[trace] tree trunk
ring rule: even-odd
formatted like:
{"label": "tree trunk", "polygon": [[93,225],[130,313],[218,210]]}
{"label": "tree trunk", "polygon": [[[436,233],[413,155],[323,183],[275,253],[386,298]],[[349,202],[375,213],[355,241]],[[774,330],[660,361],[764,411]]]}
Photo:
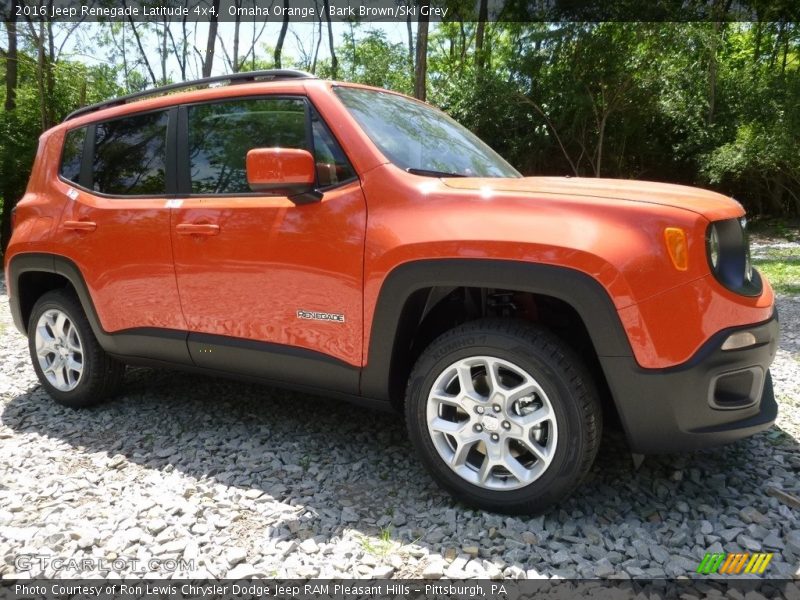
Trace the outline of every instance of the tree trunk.
{"label": "tree trunk", "polygon": [[319,53],[320,48],[322,40],[322,18],[320,14],[318,21],[318,33],[316,41],[315,50],[313,56],[311,67],[311,73],[316,75],[316,67],[318,59]]}
{"label": "tree trunk", "polygon": [[[187,42],[186,21],[187,17],[185,15],[182,19],[181,26],[182,35],[180,49],[173,34],[170,27],[166,30],[169,36],[170,42],[175,58],[178,63],[181,81],[186,81],[187,51],[186,52]],[[184,7],[185,5],[187,0],[184,0]]]}
{"label": "tree trunk", "polygon": [[783,41],[784,46],[783,51],[783,55],[781,67],[781,76],[782,80],[785,77],[789,50],[789,37],[790,37],[787,31]]}
{"label": "tree trunk", "polygon": [[460,47],[459,70],[459,74],[463,74],[466,58],[466,54],[467,50],[466,45],[466,39],[467,39],[464,22],[460,20],[459,25],[460,29],[459,38]]}
{"label": "tree trunk", "polygon": [[[5,109],[8,126],[12,128],[15,116],[18,79],[17,19],[16,14],[17,0],[11,0],[8,14],[4,16],[7,33],[8,49],[6,55]],[[3,155],[2,210],[0,214],[0,244],[4,253],[9,241],[11,232],[11,213],[17,201],[14,178],[10,175],[14,171],[13,154],[6,149]],[[8,131],[5,136],[8,140]]]}
{"label": "tree trunk", "polygon": [[754,64],[758,64],[760,57],[761,52],[762,32],[762,24],[760,20],[755,24],[756,30],[756,34],[754,47],[753,52],[753,60]]}
{"label": "tree trunk", "polygon": [[45,35],[44,24],[44,20],[39,20],[39,33],[36,39],[37,49],[37,79],[39,96],[40,122],[41,131],[46,131],[48,119],[47,114],[48,113],[45,74],[46,68],[45,64],[46,58],[45,59],[44,40]]}
{"label": "tree trunk", "polygon": [[[427,55],[429,17],[421,14],[420,14],[418,23],[416,49],[415,71],[414,84],[414,97],[423,101],[426,100]],[[419,0],[419,6],[429,6],[429,0]]]}
{"label": "tree trunk", "polygon": [[[181,51],[179,61],[180,64],[181,80],[186,82],[187,75],[188,53],[187,15],[182,17],[181,26],[182,35],[181,44]],[[184,1],[184,7],[185,5],[188,0]]]}
{"label": "tree trunk", "polygon": [[782,215],[786,212],[783,201],[784,191],[783,183],[784,179],[782,172],[778,172],[773,179],[773,186],[768,186],[771,192],[768,194],[770,209],[770,214],[777,215]]}
{"label": "tree trunk", "polygon": [[167,74],[167,61],[168,45],[167,43],[169,31],[169,21],[165,20],[163,23],[163,37],[160,51],[161,57],[161,68],[162,74],[161,81],[161,85],[166,85],[168,77]]}
{"label": "tree trunk", "polygon": [[278,40],[274,52],[274,64],[275,68],[280,69],[282,68],[281,57],[282,53],[282,49],[288,28],[289,22],[289,0],[283,0],[284,14],[281,28]]}
{"label": "tree trunk", "polygon": [[407,32],[408,54],[408,59],[409,75],[413,80],[414,74],[414,45],[412,25],[410,11],[406,21]]}
{"label": "tree trunk", "polygon": [[213,0],[213,14],[209,23],[209,30],[205,55],[203,62],[203,68],[202,77],[210,77],[212,71],[217,33],[220,8],[220,0]]}
{"label": "tree trunk", "polygon": [[478,75],[482,74],[485,64],[484,44],[485,38],[485,29],[488,18],[488,0],[480,0],[479,12],[476,33],[476,51],[475,53],[476,69]]}
{"label": "tree trunk", "polygon": [[[141,56],[147,69],[149,75],[154,86],[157,86],[157,80],[144,49],[135,24],[130,15],[126,16],[130,24]],[[123,6],[127,5],[123,0]]]}
{"label": "tree trunk", "polygon": [[[237,10],[234,25],[234,36],[232,54],[232,69],[233,73],[237,73],[240,67],[239,62],[239,39],[241,18]],[[240,8],[242,3],[238,1],[236,3],[236,8]]]}
{"label": "tree trunk", "polygon": [[123,66],[123,71],[125,84],[125,88],[126,92],[130,92],[130,72],[128,64],[125,32],[126,30],[124,23],[122,23],[120,28],[121,36],[121,47]]}
{"label": "tree trunk", "polygon": [[600,178],[602,171],[603,152],[604,146],[604,139],[608,116],[609,116],[609,112],[605,112],[602,116],[598,133],[598,141],[595,165],[595,177]]}
{"label": "tree trunk", "polygon": [[[45,70],[45,92],[46,98],[45,125],[44,130],[54,126],[57,122],[55,100],[55,72],[54,68],[56,58],[52,18],[46,18],[47,45],[47,54],[44,62]],[[48,5],[48,14],[52,14],[53,0],[49,0]]]}
{"label": "tree trunk", "polygon": [[717,71],[718,67],[717,60],[717,51],[718,41],[721,24],[718,20],[713,23],[713,31],[710,46],[708,76],[708,107],[707,122],[710,126],[714,122],[716,98],[717,78]]}
{"label": "tree trunk", "polygon": [[323,0],[324,8],[328,26],[328,34],[329,48],[331,56],[331,75],[333,79],[336,79],[338,75],[338,60],[335,51],[334,38],[332,28],[332,22],[330,16],[330,5],[329,0]]}
{"label": "tree trunk", "polygon": [[17,0],[11,0],[10,14],[5,17],[5,24],[7,32],[8,48],[6,55],[6,80],[5,111],[9,112],[16,109],[16,96],[18,81],[18,60],[17,37],[17,21],[16,12]]}

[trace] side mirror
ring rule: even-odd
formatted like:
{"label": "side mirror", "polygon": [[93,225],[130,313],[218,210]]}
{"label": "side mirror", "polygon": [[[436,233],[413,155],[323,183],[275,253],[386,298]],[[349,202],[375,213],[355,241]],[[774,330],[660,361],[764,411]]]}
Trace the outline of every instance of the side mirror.
{"label": "side mirror", "polygon": [[308,151],[300,149],[276,148],[258,148],[249,150],[246,156],[246,173],[249,186],[254,191],[287,196],[294,202],[298,204],[303,204],[320,200],[322,195],[314,190],[316,178],[316,167],[313,157]]}

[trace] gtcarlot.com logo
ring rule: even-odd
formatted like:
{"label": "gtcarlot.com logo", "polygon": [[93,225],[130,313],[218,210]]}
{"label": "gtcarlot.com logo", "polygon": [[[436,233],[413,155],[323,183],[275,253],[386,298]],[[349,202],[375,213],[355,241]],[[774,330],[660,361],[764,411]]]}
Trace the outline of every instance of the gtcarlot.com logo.
{"label": "gtcarlot.com logo", "polygon": [[196,570],[195,560],[150,558],[146,560],[135,558],[118,557],[112,560],[92,557],[82,558],[68,558],[46,555],[25,554],[17,556],[14,561],[15,569],[19,572],[35,570],[42,571],[49,569],[55,571],[68,570],[77,572],[100,571],[115,571],[120,572],[127,571],[136,573],[188,571]]}
{"label": "gtcarlot.com logo", "polygon": [[732,575],[745,574],[763,574],[767,568],[773,557],[773,553],[707,553],[695,571],[698,573],[707,575],[715,573]]}

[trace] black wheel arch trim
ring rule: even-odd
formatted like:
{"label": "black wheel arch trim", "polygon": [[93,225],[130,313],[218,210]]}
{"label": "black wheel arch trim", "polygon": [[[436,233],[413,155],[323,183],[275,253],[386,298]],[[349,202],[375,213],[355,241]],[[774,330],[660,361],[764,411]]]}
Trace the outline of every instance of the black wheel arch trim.
{"label": "black wheel arch trim", "polygon": [[571,268],[527,262],[487,259],[435,259],[409,262],[398,266],[387,275],[379,293],[371,329],[367,363],[362,372],[360,391],[363,396],[384,399],[393,398],[391,370],[395,353],[403,343],[401,320],[405,306],[415,293],[426,288],[446,286],[459,287],[486,287],[528,292],[555,297],[572,306],[584,322],[598,356],[633,357],[632,350],[616,309],[605,288],[590,275]]}
{"label": "black wheel arch trim", "polygon": [[11,258],[9,264],[10,302],[14,323],[21,332],[27,333],[27,323],[24,322],[23,309],[20,302],[20,276],[28,272],[44,272],[59,275],[69,282],[76,293],[94,334],[101,346],[106,352],[118,356],[149,357],[172,362],[192,364],[186,343],[187,332],[169,329],[151,328],[138,328],[112,334],[103,329],[89,291],[79,267],[71,260],[62,256],[43,253],[21,253]]}
{"label": "black wheel arch trim", "polygon": [[28,272],[42,272],[55,274],[55,255],[39,253],[21,253],[11,258],[7,266],[10,310],[14,325],[23,334],[27,335],[27,324],[23,318],[22,309],[19,298],[19,279],[22,274]]}

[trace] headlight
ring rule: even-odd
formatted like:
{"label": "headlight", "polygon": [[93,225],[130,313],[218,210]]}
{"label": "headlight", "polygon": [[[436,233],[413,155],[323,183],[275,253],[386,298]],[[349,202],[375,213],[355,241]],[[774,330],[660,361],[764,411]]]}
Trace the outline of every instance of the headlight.
{"label": "headlight", "polygon": [[740,217],[740,224],[744,238],[746,255],[745,258],[745,268],[744,277],[747,282],[752,282],[753,274],[753,270],[749,242],[749,236],[747,232],[747,221],[746,217]]}
{"label": "headlight", "polygon": [[706,240],[707,253],[710,269],[718,281],[728,289],[739,294],[749,296],[758,296],[762,290],[762,283],[757,271],[753,269],[750,255],[749,242],[746,232],[746,218],[718,221],[710,224],[707,231]]}
{"label": "headlight", "polygon": [[719,261],[719,236],[715,225],[711,223],[709,237],[708,248],[709,258],[713,269],[717,268]]}
{"label": "headlight", "polygon": [[752,282],[753,276],[753,269],[749,247],[748,245],[745,264],[745,278],[747,282]]}

